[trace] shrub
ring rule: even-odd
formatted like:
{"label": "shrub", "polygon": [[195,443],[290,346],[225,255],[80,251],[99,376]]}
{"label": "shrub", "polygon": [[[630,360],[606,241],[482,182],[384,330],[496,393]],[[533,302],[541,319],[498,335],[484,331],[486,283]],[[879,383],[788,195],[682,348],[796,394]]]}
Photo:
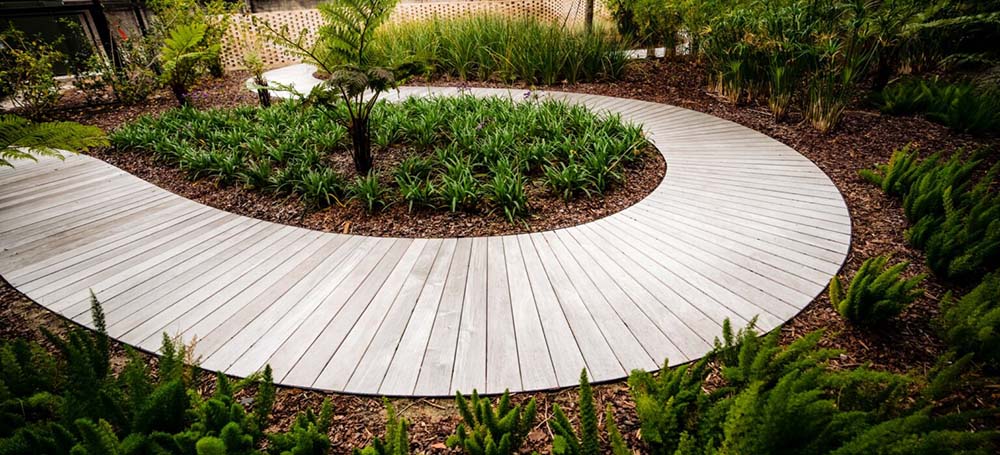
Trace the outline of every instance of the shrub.
{"label": "shrub", "polygon": [[59,84],[55,79],[53,65],[66,59],[65,55],[57,49],[58,43],[47,43],[30,37],[11,26],[7,30],[0,32],[0,98],[8,97],[15,107],[25,116],[32,119],[40,118],[60,100],[61,96]]}
{"label": "shrub", "polygon": [[954,349],[963,354],[970,353],[994,370],[1000,369],[1000,273],[994,272],[984,278],[982,282],[971,291],[960,298],[956,298],[949,294],[942,299],[940,304],[942,312],[940,319],[943,337]]}
{"label": "shrub", "polygon": [[872,325],[881,323],[897,315],[913,301],[923,295],[923,290],[917,288],[924,279],[924,274],[908,278],[901,276],[910,263],[905,261],[889,266],[890,256],[883,255],[868,259],[861,265],[845,292],[840,278],[836,276],[832,278],[829,287],[829,294],[831,302],[840,314],[850,322],[860,325]]}
{"label": "shrub", "polygon": [[[813,332],[783,347],[778,344],[779,330],[760,339],[751,327],[734,334],[727,321],[724,325],[723,339],[710,356],[692,365],[663,369],[658,376],[640,371],[633,372],[629,380],[644,438],[653,454],[750,453],[887,453],[921,453],[963,451],[986,453],[996,448],[998,433],[992,431],[968,432],[964,427],[982,413],[948,413],[936,410],[929,393],[908,398],[906,394],[914,381],[906,376],[860,368],[839,371],[829,368],[828,361],[840,354],[836,351],[817,347],[823,333]],[[707,393],[705,382],[711,372],[709,361],[716,364],[722,376]]]}
{"label": "shrub", "polygon": [[934,78],[928,80],[908,79],[888,86],[876,96],[876,102],[883,112],[895,115],[923,114],[933,121],[943,124],[956,131],[979,134],[1000,130],[1000,99],[993,92],[981,90],[971,83],[947,83]]}
{"label": "shrub", "polygon": [[[110,345],[100,304],[91,296],[94,331],[71,327],[63,337],[42,331],[59,356],[53,356],[37,345],[18,340],[0,342],[0,422],[0,454],[47,453],[183,453],[188,454],[255,453],[263,440],[275,394],[270,368],[235,383],[222,374],[217,375],[216,390],[212,396],[203,399],[196,389],[198,369],[192,365],[190,348],[165,336],[156,374],[151,373],[145,358],[126,348],[128,359],[116,377],[111,368]],[[320,431],[311,413],[299,417],[288,434],[265,435],[272,441],[271,449],[288,448],[303,449],[299,453],[318,453],[303,451],[309,448],[328,448],[329,441],[324,431]],[[247,411],[233,395],[249,387],[255,388],[253,411]],[[329,416],[328,403],[322,415]]]}
{"label": "shrub", "polygon": [[862,171],[861,176],[879,185],[889,194],[901,196],[905,213],[910,225],[905,237],[911,244],[926,251],[928,265],[934,273],[942,277],[962,282],[973,282],[996,268],[1000,261],[1000,198],[993,189],[1000,169],[1000,165],[995,165],[976,179],[981,153],[968,157],[961,153],[954,153],[945,161],[941,152],[919,161],[916,152],[904,149],[896,152],[888,165],[879,166],[876,170]]}
{"label": "shrub", "polygon": [[[424,208],[496,214],[513,222],[531,215],[533,187],[546,184],[545,167],[558,174],[552,191],[569,199],[582,194],[601,194],[623,183],[626,170],[640,166],[647,142],[640,127],[623,122],[619,116],[600,117],[587,109],[555,101],[515,101],[505,98],[456,97],[411,98],[399,103],[378,102],[373,108],[372,117],[379,120],[373,135],[385,143],[376,147],[390,149],[404,156],[389,178],[379,180],[384,202],[401,200],[411,209]],[[184,169],[193,178],[213,178],[222,183],[239,183],[255,189],[295,197],[310,208],[322,208],[345,199],[348,184],[341,168],[331,169],[331,158],[351,150],[345,140],[347,112],[343,105],[302,107],[296,100],[266,108],[250,107],[200,110],[185,108],[168,111],[157,117],[144,117],[111,133],[111,141],[117,149],[143,150],[170,164]]]}
{"label": "shrub", "polygon": [[488,398],[480,398],[476,390],[468,399],[459,392],[456,393],[456,402],[462,421],[458,426],[455,433],[446,440],[449,448],[459,447],[468,455],[510,455],[518,453],[535,422],[536,414],[536,403],[533,398],[525,405],[512,405],[508,391],[501,396],[495,409]]}

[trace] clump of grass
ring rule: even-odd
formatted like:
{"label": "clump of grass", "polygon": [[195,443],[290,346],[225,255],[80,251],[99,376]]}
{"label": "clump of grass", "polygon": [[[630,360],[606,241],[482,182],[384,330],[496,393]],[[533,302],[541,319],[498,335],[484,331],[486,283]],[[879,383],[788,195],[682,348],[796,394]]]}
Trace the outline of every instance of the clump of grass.
{"label": "clump of grass", "polygon": [[516,18],[487,14],[458,19],[421,21],[382,26],[376,35],[373,51],[378,60],[388,65],[415,60],[426,62],[429,76],[451,76],[466,80],[487,80],[518,81],[550,85],[564,81],[571,83],[600,80],[613,80],[621,77],[628,60],[626,52],[631,45],[608,30],[597,29],[592,34],[532,18]]}

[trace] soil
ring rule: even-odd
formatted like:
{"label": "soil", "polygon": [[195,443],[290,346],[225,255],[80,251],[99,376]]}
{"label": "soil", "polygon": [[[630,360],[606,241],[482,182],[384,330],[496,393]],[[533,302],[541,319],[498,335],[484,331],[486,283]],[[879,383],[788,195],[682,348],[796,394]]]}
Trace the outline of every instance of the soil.
{"label": "soil", "polygon": [[[622,82],[554,86],[544,88],[633,98],[676,105],[725,118],[762,132],[798,150],[825,171],[841,191],[849,207],[853,223],[853,245],[841,275],[850,278],[864,260],[878,254],[892,253],[896,259],[911,261],[910,274],[928,273],[922,253],[907,244],[902,236],[907,224],[899,203],[859,177],[857,171],[887,161],[893,150],[910,143],[926,152],[1000,146],[998,138],[977,138],[952,133],[945,127],[917,117],[886,117],[858,102],[835,131],[824,135],[815,131],[794,112],[786,122],[775,122],[764,106],[754,104],[734,105],[719,99],[706,90],[705,72],[696,62],[684,61],[636,61]],[[926,283],[927,294],[882,327],[858,329],[846,324],[833,309],[824,293],[780,329],[785,343],[816,329],[824,330],[823,345],[843,351],[834,366],[844,368],[869,364],[873,369],[897,372],[926,373],[945,350],[933,323],[942,294],[953,289],[930,275]],[[380,399],[281,387],[275,411],[274,427],[287,428],[294,414],[309,406],[317,408],[325,396],[333,401],[337,415],[332,432],[335,454],[364,444],[383,431],[384,416]],[[458,421],[451,400],[402,399],[393,400],[398,410],[414,423],[410,431],[414,453],[455,453],[444,448],[444,442]],[[0,290],[0,338],[20,336],[38,340],[38,328],[61,327],[61,318],[32,302],[4,282]],[[636,416],[624,380],[594,387],[600,407],[610,402],[624,435],[636,447],[641,447]],[[516,399],[536,398],[539,402],[540,422],[529,438],[528,448],[545,451],[551,436],[543,422],[550,417],[553,402],[569,408],[571,419],[575,414],[575,388],[561,391],[517,394]],[[943,404],[964,410],[993,406],[1000,401],[1000,378],[976,376],[970,386],[947,398]],[[107,127],[135,117],[142,108],[117,108],[89,116],[86,111],[64,111],[68,117]],[[228,97],[209,92],[208,98],[220,96],[226,101],[237,92],[222,90]],[[154,111],[171,107],[154,101],[148,109]],[[435,81],[438,85],[451,82]]]}

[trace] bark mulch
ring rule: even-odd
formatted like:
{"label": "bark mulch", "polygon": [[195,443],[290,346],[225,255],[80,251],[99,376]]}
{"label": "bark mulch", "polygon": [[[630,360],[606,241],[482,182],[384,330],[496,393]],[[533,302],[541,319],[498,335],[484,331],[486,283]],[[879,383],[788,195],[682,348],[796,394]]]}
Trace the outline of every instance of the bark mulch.
{"label": "bark mulch", "polygon": [[[907,224],[899,204],[859,177],[857,171],[887,161],[893,150],[911,143],[926,152],[985,146],[997,147],[1000,141],[955,134],[943,127],[920,118],[883,116],[860,102],[845,114],[842,124],[831,134],[818,134],[795,113],[786,122],[776,123],[763,105],[732,105],[708,93],[704,70],[691,61],[636,61],[623,82],[565,85],[544,88],[625,97],[671,104],[715,115],[745,125],[780,140],[811,159],[832,178],[846,200],[853,219],[853,245],[841,275],[849,278],[866,258],[891,252],[896,259],[911,261],[910,273],[928,273],[922,253],[910,247],[902,236]],[[882,327],[866,330],[856,329],[844,323],[823,294],[781,328],[785,342],[817,329],[825,330],[823,345],[844,351],[836,366],[845,367],[867,364],[876,369],[924,374],[945,349],[933,326],[939,300],[944,293],[953,289],[931,276],[926,283],[927,295],[909,307],[899,318]],[[274,427],[287,428],[294,414],[309,406],[317,408],[325,396],[332,400],[337,414],[332,433],[335,454],[364,444],[383,430],[384,415],[380,399],[281,387],[275,411]],[[393,399],[398,411],[412,422],[411,437],[415,452],[448,453],[443,443],[458,421],[452,400],[432,399]],[[60,317],[38,306],[3,282],[0,288],[0,337],[7,339],[18,336],[38,340],[38,327],[61,327]],[[623,432],[633,445],[638,443],[638,422],[624,381],[594,387],[600,407],[611,402]],[[136,117],[140,112],[160,112],[171,107],[172,100],[154,99],[147,107],[107,108],[96,113],[85,109],[63,111],[65,117],[109,128]],[[1000,380],[983,376],[977,386],[966,388],[947,400],[959,409],[980,408],[1000,402]],[[252,95],[238,93],[243,75],[233,75],[204,88],[207,105],[254,102]],[[551,416],[551,404],[558,403],[575,416],[575,389],[516,395],[517,399],[537,398],[542,422]],[[530,435],[529,448],[545,451],[550,439],[547,427],[541,422]],[[215,187],[196,182],[190,186],[206,193]],[[141,177],[154,179],[154,175],[137,174]],[[294,218],[295,212],[283,216]]]}

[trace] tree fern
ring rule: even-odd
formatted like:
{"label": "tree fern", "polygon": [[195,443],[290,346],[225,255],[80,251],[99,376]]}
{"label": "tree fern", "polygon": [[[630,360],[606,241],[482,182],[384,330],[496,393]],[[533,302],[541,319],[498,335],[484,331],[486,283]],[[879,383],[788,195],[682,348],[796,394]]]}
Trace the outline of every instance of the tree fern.
{"label": "tree fern", "polygon": [[926,276],[920,275],[905,279],[902,274],[910,263],[904,261],[889,267],[890,256],[878,256],[865,261],[855,275],[846,291],[839,277],[835,276],[830,280],[829,293],[831,302],[841,315],[851,322],[860,325],[871,325],[883,322],[897,315],[908,305],[917,298],[923,295],[923,290],[918,287]]}
{"label": "tree fern", "polygon": [[80,125],[73,122],[32,122],[16,115],[0,114],[0,167],[13,167],[16,160],[36,160],[40,156],[63,158],[61,151],[75,152],[109,144],[104,134],[98,127]]}

